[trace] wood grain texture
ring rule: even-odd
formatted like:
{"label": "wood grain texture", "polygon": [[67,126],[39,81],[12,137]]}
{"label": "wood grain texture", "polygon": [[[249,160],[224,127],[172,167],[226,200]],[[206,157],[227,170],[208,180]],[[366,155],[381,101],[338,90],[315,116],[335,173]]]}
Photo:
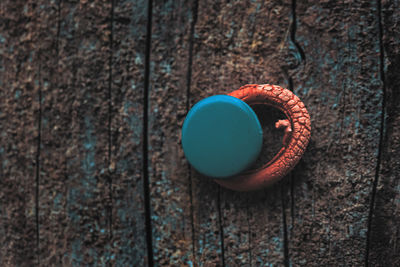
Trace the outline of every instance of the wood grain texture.
{"label": "wood grain texture", "polygon": [[194,264],[193,255],[191,199],[191,191],[188,165],[184,156],[181,144],[181,129],[187,110],[187,78],[188,72],[191,26],[193,18],[193,9],[194,1],[169,1],[153,1],[150,62],[149,107],[149,119],[148,124],[149,144],[148,149],[151,214],[153,254],[155,266],[188,266]]}
{"label": "wood grain texture", "polygon": [[0,87],[0,162],[0,241],[2,245],[0,251],[0,266],[31,266],[38,264],[37,251],[37,237],[36,204],[37,196],[36,192],[37,186],[36,180],[37,176],[37,159],[39,135],[39,117],[40,113],[39,96],[40,89],[38,79],[40,68],[37,63],[37,55],[35,49],[40,42],[38,34],[40,30],[41,22],[36,16],[38,12],[37,8],[32,1],[0,1],[0,15],[1,19],[0,26]]}
{"label": "wood grain texture", "polygon": [[[211,95],[228,93],[247,83],[272,83],[287,86],[288,81],[285,77],[285,71],[289,66],[284,59],[295,61],[292,55],[289,41],[290,33],[291,2],[239,1],[200,1],[194,39],[193,62],[192,70],[193,74],[190,95],[191,105],[204,98]],[[246,194],[218,188],[215,183],[195,172],[193,176],[195,222],[195,247],[206,243],[210,252],[200,254],[198,249],[196,261],[217,265],[238,266],[267,264],[280,265],[284,263],[284,234],[282,215],[281,189],[279,185],[265,191]],[[271,155],[269,152],[262,151],[264,164]],[[273,125],[276,121],[267,121]]]}
{"label": "wood grain texture", "polygon": [[370,266],[400,266],[400,184],[399,180],[400,174],[400,163],[399,159],[400,151],[400,105],[400,96],[399,92],[400,84],[399,70],[400,66],[400,30],[398,26],[400,22],[400,1],[382,1],[381,12],[382,48],[382,79],[385,83],[386,99],[386,114],[385,134],[382,145],[382,152],[380,173],[378,178],[370,232],[369,263]]}
{"label": "wood grain texture", "polygon": [[[398,0],[357,1],[235,0],[228,1],[194,0],[85,0],[19,1],[1,0],[0,5],[0,244],[0,266],[152,266],[256,266],[400,266],[400,209],[399,158],[400,152],[399,89],[400,5]],[[188,166],[180,146],[180,130],[188,109],[201,99],[212,95],[229,93],[248,83],[272,83],[293,90],[305,104],[312,120],[311,141],[303,158],[287,178],[269,188],[251,193],[234,192],[220,187]],[[274,123],[285,116],[275,109],[254,105],[264,130],[264,145],[256,167],[270,160],[281,148],[283,132],[274,128]],[[153,7],[151,28],[147,29],[149,4]]]}
{"label": "wood grain texture", "polygon": [[[109,21],[111,6],[110,1],[100,1],[90,2],[60,2],[58,9],[59,22],[50,20],[47,24],[49,28],[48,38],[54,42],[52,46],[43,48],[44,73],[42,87],[42,139],[39,202],[40,220],[40,234],[41,264],[45,266],[60,265],[70,265],[77,266],[85,264],[104,266],[110,261],[109,226],[109,180],[107,176],[108,162],[108,106],[109,56],[110,38]],[[54,27],[58,28],[56,35]]]}
{"label": "wood grain texture", "polygon": [[365,259],[370,197],[376,170],[379,145],[383,93],[379,67],[379,40],[376,2],[352,1],[339,2],[335,1],[297,1],[296,11],[297,25],[295,40],[304,51],[305,58],[302,65],[290,72],[293,79],[294,91],[306,105],[311,117],[313,130],[310,144],[299,168],[293,174],[293,182],[291,194],[286,197],[288,233],[290,264],[297,266],[361,266],[365,264]]}
{"label": "wood grain texture", "polygon": [[113,33],[111,82],[110,95],[112,100],[111,125],[111,157],[109,169],[112,183],[112,233],[111,244],[113,251],[113,258],[111,262],[116,266],[144,266],[148,264],[147,251],[144,195],[143,186],[143,158],[143,112],[144,107],[143,98],[145,91],[145,70],[147,19],[147,1],[139,1],[128,0],[124,1],[114,1],[114,5],[112,35]]}

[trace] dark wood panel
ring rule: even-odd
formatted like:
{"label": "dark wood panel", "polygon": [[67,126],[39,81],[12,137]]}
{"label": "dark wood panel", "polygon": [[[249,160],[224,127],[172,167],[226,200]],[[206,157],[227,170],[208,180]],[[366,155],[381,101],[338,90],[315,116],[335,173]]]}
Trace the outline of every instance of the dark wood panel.
{"label": "dark wood panel", "polygon": [[382,78],[385,82],[386,100],[386,114],[385,134],[382,145],[381,166],[377,183],[371,228],[369,247],[369,266],[400,266],[400,165],[400,137],[399,133],[400,127],[400,93],[399,95],[400,81],[399,71],[400,65],[400,29],[398,26],[400,22],[400,1],[382,1],[381,12],[382,50],[382,60],[381,64]]}
{"label": "dark wood panel", "polygon": [[38,10],[32,1],[25,2],[1,1],[0,6],[0,67],[0,127],[1,131],[0,136],[0,238],[1,245],[0,256],[0,266],[32,266],[37,264],[37,216],[36,205],[37,175],[40,104],[39,106],[40,87],[38,78],[40,74],[40,67],[37,63],[37,56],[36,46],[40,43],[39,36],[41,21],[37,16]]}
{"label": "dark wood panel", "polygon": [[380,133],[383,93],[379,67],[379,42],[377,8],[377,2],[353,1],[338,2],[334,1],[297,1],[296,12],[297,20],[295,41],[304,52],[304,62],[291,73],[293,79],[294,91],[305,103],[310,114],[312,122],[312,136],[308,150],[299,166],[293,174],[292,194],[287,196],[288,238],[290,263],[297,266],[323,265],[334,266],[361,266],[365,264],[365,256],[371,191],[376,172]]}
{"label": "dark wood panel", "polygon": [[176,266],[191,265],[195,263],[193,256],[191,197],[189,170],[181,146],[181,129],[187,110],[187,78],[188,72],[191,25],[193,18],[193,9],[194,1],[170,1],[153,1],[150,70],[149,99],[149,115],[148,125],[149,143],[148,149],[152,236],[154,262],[156,266]]}
{"label": "dark wood panel", "polygon": [[108,97],[109,75],[110,19],[111,5],[108,0],[91,2],[59,2],[59,21],[48,21],[49,32],[54,34],[53,27],[58,26],[57,34],[49,37],[55,41],[54,47],[48,48],[55,51],[43,51],[43,65],[42,90],[42,137],[39,210],[40,212],[41,264],[45,266],[58,265],[81,265],[85,264],[104,265],[111,258],[109,240],[110,234],[108,161]]}
{"label": "dark wood panel", "polygon": [[[400,264],[399,137],[399,88],[400,2],[384,0],[368,3],[364,1],[215,1],[181,0],[11,1],[5,0],[0,3],[0,166],[0,266],[64,265],[129,266],[167,265],[230,266],[292,265],[296,266],[345,265],[396,266]],[[274,186],[257,192],[241,193],[226,190],[189,167],[181,149],[180,136],[184,118],[191,106],[207,96],[228,93],[247,83],[274,83],[292,90],[305,102],[312,119],[312,138],[306,154],[292,173]],[[264,128],[264,146],[256,167],[269,160],[281,146],[282,132],[274,128],[274,122],[283,115],[269,107],[253,106]],[[152,7],[152,27],[147,29],[149,3]]]}
{"label": "dark wood panel", "polygon": [[147,23],[147,1],[125,0],[127,1],[114,1],[113,24],[112,35],[113,33],[111,87],[112,111],[110,116],[111,130],[111,158],[109,170],[111,175],[112,187],[112,237],[110,243],[113,250],[111,262],[117,266],[144,266],[150,261],[147,257],[146,228],[143,178],[143,148],[143,111],[144,107],[143,98],[145,90],[145,67]]}

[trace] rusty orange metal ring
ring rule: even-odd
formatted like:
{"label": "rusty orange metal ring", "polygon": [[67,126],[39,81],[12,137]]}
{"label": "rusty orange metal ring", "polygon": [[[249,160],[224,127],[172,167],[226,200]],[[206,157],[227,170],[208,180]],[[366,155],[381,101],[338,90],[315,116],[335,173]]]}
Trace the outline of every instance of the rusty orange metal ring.
{"label": "rusty orange metal ring", "polygon": [[261,85],[255,84],[246,85],[228,95],[244,100],[248,105],[260,104],[272,106],[281,110],[286,116],[287,120],[280,120],[275,124],[276,128],[284,128],[283,146],[275,157],[260,168],[248,171],[241,174],[230,179],[213,179],[220,185],[233,190],[240,191],[249,191],[263,188],[281,179],[291,171],[301,158],[309,142],[311,130],[310,116],[303,103],[294,93],[287,89],[274,85],[265,84]]}

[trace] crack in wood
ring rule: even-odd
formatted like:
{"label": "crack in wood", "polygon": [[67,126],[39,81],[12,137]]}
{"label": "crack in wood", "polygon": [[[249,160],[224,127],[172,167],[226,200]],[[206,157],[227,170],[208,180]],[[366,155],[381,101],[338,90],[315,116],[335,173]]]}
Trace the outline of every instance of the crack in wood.
{"label": "crack in wood", "polygon": [[[296,0],[291,0],[291,13],[290,36],[290,40],[295,46],[301,58],[301,61],[297,67],[301,64],[306,64],[306,56],[304,50],[301,46],[296,39],[297,22],[296,5]],[[283,189],[284,182],[281,186],[282,188],[281,194],[282,202],[282,214],[284,249],[284,262],[285,266],[290,266],[290,258],[288,228],[286,212],[286,207]],[[290,203],[290,209],[291,223],[293,226],[294,220],[294,186],[295,172],[291,172],[289,181]],[[290,74],[285,71],[288,78],[288,89],[293,92],[293,78]]]}
{"label": "crack in wood", "polygon": [[[186,113],[188,113],[190,108],[190,93],[192,77],[193,52],[195,27],[197,22],[198,12],[198,0],[194,0],[192,8],[192,12],[193,16],[190,27],[189,46],[188,68],[187,77],[187,81],[186,104]],[[195,238],[194,215],[193,199],[192,176],[192,169],[189,163],[188,166],[188,174],[189,186],[190,208],[191,223],[192,243],[192,254],[194,260],[195,258]]]}
{"label": "crack in wood", "polygon": [[374,180],[373,182],[369,210],[367,226],[366,250],[365,253],[365,266],[369,266],[369,260],[371,235],[371,231],[372,219],[374,215],[375,202],[378,182],[379,182],[379,178],[381,165],[383,148],[386,124],[386,89],[385,66],[384,57],[385,57],[383,45],[383,37],[382,14],[382,7],[381,0],[377,0],[377,15],[378,25],[379,47],[379,65],[380,77],[382,84],[382,102],[380,132],[378,150],[377,161]]}
{"label": "crack in wood", "polygon": [[[112,229],[113,219],[112,215],[113,209],[112,176],[111,162],[112,152],[112,112],[113,108],[112,103],[112,92],[113,70],[113,52],[114,30],[114,13],[115,1],[113,0],[111,1],[110,20],[110,34],[109,43],[110,41],[109,50],[109,67],[108,94],[108,124],[107,128],[108,132],[107,162],[108,182],[108,190],[109,190],[108,194],[109,200],[106,207],[108,215],[107,214],[108,222],[108,236],[110,244],[113,238],[113,227]],[[109,266],[110,262],[111,253],[108,257]]]}
{"label": "crack in wood", "polygon": [[[37,121],[38,127],[37,145],[36,158],[36,164],[35,199],[35,209],[36,231],[36,253],[38,265],[40,265],[40,256],[39,252],[40,248],[40,232],[39,209],[39,197],[40,175],[40,164],[41,142],[41,132],[42,110],[42,93],[41,86],[39,86],[38,93],[39,110],[38,111],[38,123]],[[41,67],[39,62],[39,69],[38,78],[40,82],[41,80]]]}
{"label": "crack in wood", "polygon": [[153,267],[154,261],[152,239],[152,232],[151,211],[150,196],[149,179],[148,160],[149,162],[148,153],[148,147],[149,143],[148,138],[149,97],[150,75],[150,55],[151,51],[152,17],[152,8],[153,2],[152,0],[148,0],[147,13],[147,27],[146,40],[145,63],[144,84],[143,107],[143,186],[144,196],[145,212],[146,234],[147,249],[148,265]]}

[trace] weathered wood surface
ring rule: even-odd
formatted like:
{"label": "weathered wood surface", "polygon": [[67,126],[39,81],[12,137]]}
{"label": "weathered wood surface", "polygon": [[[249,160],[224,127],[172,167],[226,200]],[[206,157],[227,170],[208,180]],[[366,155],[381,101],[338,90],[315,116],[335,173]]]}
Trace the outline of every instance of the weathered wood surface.
{"label": "weathered wood surface", "polygon": [[399,94],[400,82],[399,70],[400,66],[400,29],[398,26],[400,23],[400,1],[382,1],[380,8],[381,10],[381,26],[380,30],[382,55],[381,60],[381,77],[384,84],[385,109],[384,112],[386,119],[384,130],[380,160],[380,166],[378,176],[376,177],[373,206],[371,212],[371,221],[369,241],[369,262],[371,266],[400,266],[400,153],[400,92]]}
{"label": "weathered wood surface", "polygon": [[112,23],[111,31],[112,37],[111,56],[109,64],[111,65],[108,96],[112,100],[109,107],[110,139],[110,160],[109,167],[111,187],[111,234],[110,245],[113,250],[111,257],[111,265],[120,266],[144,266],[150,262],[147,252],[146,218],[144,184],[142,176],[142,172],[144,161],[142,149],[144,144],[143,138],[143,130],[144,106],[143,99],[145,78],[147,22],[147,1],[126,0],[124,1],[114,1],[108,21]]}
{"label": "weathered wood surface", "polygon": [[0,84],[1,88],[0,95],[0,156],[1,160],[0,171],[0,228],[1,234],[0,241],[2,245],[0,252],[1,264],[6,266],[19,265],[32,265],[37,261],[38,249],[37,193],[38,155],[39,118],[40,114],[39,99],[39,85],[37,81],[40,70],[33,59],[38,57],[34,50],[39,41],[40,21],[36,18],[37,12],[30,6],[25,6],[22,2],[16,3],[12,1],[1,1],[0,6],[1,18],[0,47],[1,55]]}
{"label": "weathered wood surface", "polygon": [[191,27],[193,16],[193,3],[189,1],[154,1],[152,13],[150,64],[148,95],[148,165],[148,176],[149,186],[152,244],[151,250],[155,264],[165,266],[169,265],[180,266],[193,262],[193,247],[192,236],[193,232],[189,170],[180,145],[180,130],[187,111],[187,80]]}
{"label": "weathered wood surface", "polygon": [[[398,266],[400,262],[400,184],[399,103],[400,34],[399,30],[400,6],[399,1],[260,1],[162,0],[30,1],[3,0],[0,4],[0,239],[0,266],[7,266],[258,266]],[[270,188],[252,193],[238,193],[220,187],[188,166],[180,145],[180,130],[186,114],[192,105],[204,97],[229,92],[247,83],[275,83],[293,90],[305,103],[312,119],[312,138],[305,156],[289,176]],[[271,109],[255,106],[264,128],[264,148],[256,165],[268,160],[279,149],[282,135],[272,124],[283,115]]]}
{"label": "weathered wood surface", "polygon": [[306,104],[312,119],[313,126],[311,143],[303,162],[293,176],[293,185],[291,195],[286,199],[293,204],[287,210],[288,241],[290,262],[295,265],[309,266],[315,263],[328,266],[339,265],[361,266],[365,264],[370,204],[380,149],[379,143],[381,131],[383,88],[380,73],[379,29],[377,2],[347,1],[339,3],[335,1],[298,1],[296,8],[297,21],[296,42],[304,50],[303,64],[291,72],[294,91]]}
{"label": "weathered wood surface", "polygon": [[[39,81],[41,92],[41,139],[38,211],[39,209],[39,263],[44,266],[59,265],[81,265],[85,263],[100,265],[110,260],[110,251],[109,237],[110,233],[109,196],[109,180],[106,176],[109,158],[108,149],[108,82],[109,78],[108,63],[110,42],[107,19],[111,5],[97,0],[95,4],[66,2],[60,2],[42,13],[44,14],[55,14],[47,21],[43,21],[42,27],[49,27],[51,31],[45,32],[44,37],[50,44],[40,49],[41,57],[38,63],[43,71]],[[48,6],[44,1],[40,6]]]}

